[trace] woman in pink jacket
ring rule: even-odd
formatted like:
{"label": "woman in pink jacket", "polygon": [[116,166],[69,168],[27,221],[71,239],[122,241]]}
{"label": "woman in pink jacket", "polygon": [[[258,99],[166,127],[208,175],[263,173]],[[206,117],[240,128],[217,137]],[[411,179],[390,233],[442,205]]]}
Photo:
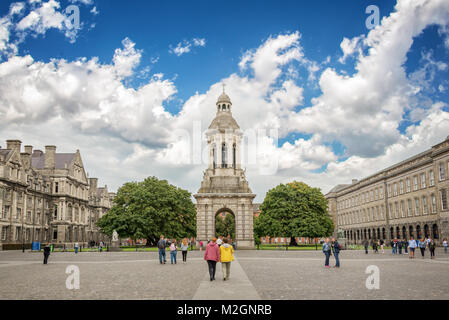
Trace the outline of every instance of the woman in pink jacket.
{"label": "woman in pink jacket", "polygon": [[211,281],[215,280],[216,264],[216,263],[220,261],[220,252],[219,247],[216,243],[216,237],[213,237],[210,243],[207,245],[204,257],[204,260],[206,260],[208,264],[209,271],[210,277],[210,281]]}

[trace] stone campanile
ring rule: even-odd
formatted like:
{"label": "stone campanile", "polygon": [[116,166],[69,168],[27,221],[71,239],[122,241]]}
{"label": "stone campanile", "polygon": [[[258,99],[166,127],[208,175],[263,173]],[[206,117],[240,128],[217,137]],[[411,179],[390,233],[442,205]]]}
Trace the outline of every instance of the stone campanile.
{"label": "stone campanile", "polygon": [[201,187],[194,197],[197,201],[197,240],[205,242],[215,236],[215,219],[217,215],[224,212],[233,214],[235,218],[235,230],[237,249],[254,249],[253,224],[253,207],[252,202],[255,196],[250,189],[241,165],[241,153],[242,133],[231,111],[232,103],[228,95],[224,91],[218,99],[216,105],[216,116],[209,127],[206,133],[209,155],[208,168],[205,170]]}

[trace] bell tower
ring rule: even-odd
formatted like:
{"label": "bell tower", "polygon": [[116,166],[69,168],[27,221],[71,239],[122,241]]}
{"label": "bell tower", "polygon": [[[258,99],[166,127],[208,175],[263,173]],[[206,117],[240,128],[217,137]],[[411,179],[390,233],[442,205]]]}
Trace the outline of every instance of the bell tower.
{"label": "bell tower", "polygon": [[209,155],[208,167],[205,171],[198,194],[194,195],[197,202],[197,237],[199,241],[208,241],[215,235],[215,217],[221,212],[225,211],[234,215],[236,230],[236,242],[239,249],[254,248],[253,229],[253,209],[252,202],[255,196],[250,189],[241,165],[241,153],[242,133],[231,111],[232,103],[230,97],[223,91],[216,102],[216,116],[209,127],[206,133]]}

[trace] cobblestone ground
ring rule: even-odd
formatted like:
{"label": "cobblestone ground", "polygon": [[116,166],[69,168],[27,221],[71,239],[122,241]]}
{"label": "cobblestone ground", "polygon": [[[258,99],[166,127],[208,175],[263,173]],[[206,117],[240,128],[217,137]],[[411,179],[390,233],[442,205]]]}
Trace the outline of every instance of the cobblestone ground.
{"label": "cobblestone ground", "polygon": [[[342,268],[324,269],[324,255],[319,251],[238,251],[236,255],[239,264],[262,299],[434,299],[449,299],[449,256],[437,250],[437,259],[430,261],[427,251],[425,260],[418,256],[413,260],[408,259],[408,255],[392,256],[391,252],[365,255],[364,251],[343,251],[341,255]],[[167,265],[159,265],[158,254],[153,252],[105,253],[52,253],[48,265],[42,265],[42,253],[0,252],[0,299],[80,299],[84,300],[101,299],[193,299],[208,270],[200,252],[189,252],[188,263],[184,265],[179,252],[177,265],[171,265],[168,258]],[[80,290],[70,290],[66,289],[66,267],[74,264],[80,268]],[[380,271],[380,290],[368,290],[365,285],[368,275],[365,271],[369,265],[376,265]],[[335,262],[331,256],[331,266]]]}

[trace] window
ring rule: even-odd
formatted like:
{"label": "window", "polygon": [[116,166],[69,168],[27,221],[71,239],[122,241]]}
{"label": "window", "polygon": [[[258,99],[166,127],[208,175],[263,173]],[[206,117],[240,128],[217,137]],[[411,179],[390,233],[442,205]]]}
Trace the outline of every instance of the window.
{"label": "window", "polygon": [[441,194],[441,198],[442,210],[447,210],[447,198],[446,189],[442,189],[440,192]]}
{"label": "window", "polygon": [[15,238],[15,240],[19,240],[20,231],[20,227],[16,227]]}
{"label": "window", "polygon": [[432,207],[432,211],[430,212],[435,213],[436,213],[436,198],[434,194],[432,194],[431,197],[431,201],[432,201],[431,205]]}
{"label": "window", "polygon": [[222,148],[222,168],[226,168],[227,166],[227,148],[225,143],[223,143]]}
{"label": "window", "polygon": [[395,202],[395,218],[398,218],[399,216],[398,202]]}
{"label": "window", "polygon": [[414,185],[414,189],[413,189],[414,191],[418,190],[418,178],[419,177],[415,176],[413,178]]}
{"label": "window", "polygon": [[379,207],[376,207],[376,212],[375,217],[376,221],[379,220]]}
{"label": "window", "polygon": [[53,217],[55,221],[56,220],[58,219],[58,207],[56,204],[54,207],[54,213]]}
{"label": "window", "polygon": [[31,221],[31,211],[27,211],[27,221]]}
{"label": "window", "polygon": [[421,188],[426,188],[426,175],[427,174],[423,173],[421,175]]}
{"label": "window", "polygon": [[402,179],[400,182],[400,194],[403,194],[404,192],[404,182]]}
{"label": "window", "polygon": [[445,180],[445,170],[444,165],[445,164],[441,163],[439,165],[439,179],[440,181]]}
{"label": "window", "polygon": [[413,212],[412,206],[412,202],[411,199],[408,199],[408,216],[412,216]]}
{"label": "window", "polygon": [[380,190],[380,199],[383,199],[384,196],[383,192],[384,193],[383,187],[381,187]]}
{"label": "window", "polygon": [[391,203],[389,205],[389,212],[388,213],[389,219],[393,219],[392,218],[393,207]]}
{"label": "window", "polygon": [[57,228],[54,228],[53,231],[53,240],[57,240],[58,236],[58,233]]}
{"label": "window", "polygon": [[1,237],[2,241],[5,241],[7,236],[8,227],[7,226],[3,226],[2,228],[2,232]]}
{"label": "window", "polygon": [[391,197],[392,195],[392,188],[390,184],[388,187],[388,197]]}
{"label": "window", "polygon": [[397,183],[394,183],[393,188],[393,195],[396,196],[398,195]]}
{"label": "window", "polygon": [[423,209],[423,214],[427,214],[428,213],[427,198],[428,197],[424,196],[422,197]]}
{"label": "window", "polygon": [[417,215],[417,217],[420,213],[420,203],[419,198],[415,198],[415,215]]}
{"label": "window", "polygon": [[366,202],[365,201],[365,195],[366,194],[362,193],[362,203]]}
{"label": "window", "polygon": [[430,171],[429,172],[429,186],[434,186],[435,183],[434,178],[434,171],[432,170]]}
{"label": "window", "polygon": [[373,191],[371,191],[370,194],[370,200],[373,201],[374,199]]}
{"label": "window", "polygon": [[404,218],[405,216],[405,203],[403,199],[401,202],[401,217]]}
{"label": "window", "polygon": [[21,208],[17,208],[16,213],[16,219],[21,219]]}
{"label": "window", "polygon": [[411,185],[410,180],[411,179],[407,178],[406,183],[406,188],[407,192],[410,192],[411,190]]}
{"label": "window", "polygon": [[7,219],[10,211],[10,206],[6,206],[5,204],[4,209],[4,213],[3,218],[6,219]]}
{"label": "window", "polygon": [[375,189],[375,200],[378,200],[378,196],[379,190],[377,189]]}
{"label": "window", "polygon": [[384,207],[382,204],[381,209],[381,218],[383,221],[384,217]]}

